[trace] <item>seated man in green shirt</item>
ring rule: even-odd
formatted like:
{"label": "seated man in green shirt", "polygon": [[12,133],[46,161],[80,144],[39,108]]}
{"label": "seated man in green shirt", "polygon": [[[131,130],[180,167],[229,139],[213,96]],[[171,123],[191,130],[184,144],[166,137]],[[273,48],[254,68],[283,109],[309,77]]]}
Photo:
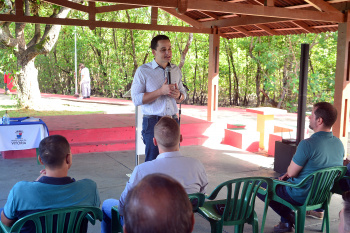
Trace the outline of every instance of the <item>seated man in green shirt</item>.
{"label": "seated man in green shirt", "polygon": [[[344,149],[342,142],[332,134],[331,129],[337,118],[337,111],[332,104],[325,102],[320,102],[315,104],[314,104],[312,113],[309,117],[310,123],[308,127],[314,131],[314,133],[310,138],[303,140],[298,145],[297,150],[285,174],[278,178],[280,180],[284,180],[295,184],[299,183],[308,175],[316,171],[324,168],[343,165]],[[295,221],[294,212],[289,208],[282,204],[272,201],[268,204],[275,212],[281,216],[281,222],[274,227],[274,232],[291,232]],[[305,202],[306,196],[310,187],[306,187],[298,189],[287,187],[279,184],[276,188],[277,195],[294,205],[301,205]],[[258,195],[261,200],[262,196]]]}
{"label": "seated man in green shirt", "polygon": [[[40,143],[39,148],[40,155],[39,159],[40,163],[44,165],[45,169],[40,172],[40,176],[34,181],[21,181],[15,184],[9,193],[7,201],[3,209],[0,208],[1,216],[0,220],[5,225],[11,227],[17,220],[30,214],[44,210],[74,206],[94,206],[99,207],[100,203],[100,198],[96,183],[89,179],[76,180],[68,176],[68,171],[72,164],[72,156],[69,143],[65,137],[58,135],[53,135],[43,139]],[[34,223],[30,222],[25,224],[20,233],[29,232],[35,232],[35,228]]]}

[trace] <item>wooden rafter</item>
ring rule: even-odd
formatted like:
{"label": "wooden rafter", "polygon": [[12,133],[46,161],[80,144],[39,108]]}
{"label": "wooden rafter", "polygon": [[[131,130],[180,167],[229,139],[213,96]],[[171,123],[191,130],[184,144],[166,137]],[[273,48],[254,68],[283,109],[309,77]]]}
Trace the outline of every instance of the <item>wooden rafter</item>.
{"label": "wooden rafter", "polygon": [[220,17],[211,12],[205,11],[200,12],[216,20],[220,19],[218,18]]}
{"label": "wooden rafter", "polygon": [[66,7],[76,10],[84,12],[89,12],[89,7],[81,4],[72,2],[67,0],[43,0],[46,2],[54,4],[59,6]]}
{"label": "wooden rafter", "polygon": [[225,19],[216,21],[204,22],[202,24],[204,28],[209,28],[214,26],[221,27],[237,26],[248,25],[260,24],[276,22],[285,21],[290,21],[287,19],[276,18],[260,17],[251,16],[247,17],[238,17],[230,19]]}
{"label": "wooden rafter", "polygon": [[96,7],[96,13],[101,13],[112,12],[116,11],[127,10],[139,8],[138,6],[130,5],[120,4],[116,4],[118,5],[114,5],[106,6]]}
{"label": "wooden rafter", "polygon": [[265,0],[264,3],[265,6],[273,7],[274,5],[274,0]]}
{"label": "wooden rafter", "polygon": [[294,24],[300,27],[306,31],[308,33],[314,33],[315,31],[314,29],[308,26],[305,22],[301,21],[292,21]]}
{"label": "wooden rafter", "polygon": [[[345,21],[345,17],[343,13],[339,12],[319,12],[308,10],[289,9],[278,7],[270,7],[254,5],[249,5],[248,8],[246,4],[234,3],[230,3],[218,1],[204,0],[193,0],[188,2],[188,8],[201,11],[207,11],[238,14],[259,16],[283,18],[288,18],[298,20],[308,20],[330,22],[335,22],[339,23]],[[163,1],[153,0],[144,1],[138,0],[114,0],[120,3],[129,4],[141,5],[146,6],[157,6],[166,8],[168,7],[173,8],[177,8],[177,2],[170,0],[161,0]]]}
{"label": "wooden rafter", "polygon": [[339,11],[331,5],[328,3],[322,0],[304,0],[307,2],[318,10],[320,11],[331,12],[338,13]]}
{"label": "wooden rafter", "polygon": [[203,28],[202,24],[195,20],[185,15],[182,15],[178,13],[175,9],[167,8],[160,8],[164,11],[168,13],[185,22],[196,28]]}
{"label": "wooden rafter", "polygon": [[153,25],[157,25],[158,17],[158,7],[152,7],[151,14],[151,24]]}
{"label": "wooden rafter", "polygon": [[[211,34],[211,29],[197,29],[193,27],[172,26],[162,25],[141,24],[137,23],[110,22],[104,21],[95,21],[96,27],[113,28],[129,29],[140,30],[150,30],[167,31],[176,32],[197,33]],[[11,22],[19,22],[19,23],[23,22],[39,24],[66,25],[86,26],[90,27],[92,23],[88,20],[86,20],[63,18],[39,17],[30,16],[26,16],[8,15],[0,14],[0,21]]]}
{"label": "wooden rafter", "polygon": [[176,9],[179,14],[185,14],[187,10],[188,0],[177,0],[177,7]]}
{"label": "wooden rafter", "polygon": [[247,36],[247,37],[252,36],[253,36],[253,34],[242,27],[235,27],[233,28],[240,32]]}
{"label": "wooden rafter", "polygon": [[275,31],[271,29],[267,26],[263,24],[257,24],[259,25],[255,25],[260,28],[264,31],[270,35],[278,35]]}
{"label": "wooden rafter", "polygon": [[[302,4],[300,5],[288,6],[284,8],[293,9],[299,9],[312,7],[312,5],[308,3],[306,4]],[[348,0],[331,0],[326,2],[329,4],[340,3],[344,2],[348,2]]]}

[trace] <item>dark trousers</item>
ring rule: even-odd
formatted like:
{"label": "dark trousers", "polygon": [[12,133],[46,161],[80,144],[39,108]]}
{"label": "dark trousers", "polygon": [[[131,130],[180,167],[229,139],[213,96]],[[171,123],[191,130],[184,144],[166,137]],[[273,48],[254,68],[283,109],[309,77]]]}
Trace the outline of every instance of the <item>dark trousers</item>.
{"label": "dark trousers", "polygon": [[[155,160],[159,154],[159,152],[158,147],[154,145],[153,141],[154,135],[154,127],[160,119],[161,117],[162,116],[146,115],[143,117],[142,130],[142,135],[143,141],[146,147],[145,150],[145,156],[146,154],[145,162]],[[178,118],[175,114],[173,117],[177,122],[179,124]]]}
{"label": "dark trousers", "polygon": [[[288,207],[278,202],[274,201],[270,201],[269,204],[269,205],[277,214],[281,216],[281,222],[286,223],[290,223],[288,219],[290,215],[293,211]],[[281,185],[277,185],[275,190],[277,195],[291,204],[301,206],[302,204],[293,200],[287,192],[286,190],[286,186]],[[262,200],[263,202],[265,199],[265,195],[259,194],[257,194],[258,198]],[[267,187],[266,183],[263,183],[261,186],[265,188]]]}

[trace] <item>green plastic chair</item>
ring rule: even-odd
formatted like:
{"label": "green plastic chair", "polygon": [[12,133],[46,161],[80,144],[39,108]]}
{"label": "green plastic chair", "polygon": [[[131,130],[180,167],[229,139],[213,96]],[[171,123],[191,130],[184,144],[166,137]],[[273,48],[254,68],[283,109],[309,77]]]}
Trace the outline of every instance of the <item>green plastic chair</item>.
{"label": "green plastic chair", "polygon": [[[199,207],[198,212],[201,215],[210,222],[212,233],[217,232],[222,232],[224,225],[235,225],[235,233],[243,232],[244,224],[247,223],[253,226],[253,232],[257,233],[259,231],[258,226],[258,220],[257,215],[254,209],[256,195],[258,191],[263,194],[267,194],[265,200],[265,205],[263,218],[261,228],[261,232],[263,232],[269,200],[269,190],[272,184],[272,179],[264,177],[249,177],[245,178],[240,178],[227,181],[217,186],[207,199],[211,201],[204,201],[203,206]],[[218,196],[219,192],[226,186],[227,192],[226,199],[222,200],[213,200]],[[216,204],[225,204],[224,210],[222,215],[219,214],[216,209]],[[266,183],[266,188],[261,187],[262,183]]]}
{"label": "green plastic chair", "polygon": [[[120,217],[118,209],[118,206],[113,206],[112,209],[112,233],[123,233],[123,227],[120,223]],[[192,194],[188,194],[190,202],[192,203],[193,208],[193,212],[195,212],[198,210],[199,206],[202,206],[204,202],[205,198],[205,195],[201,193],[196,193]]]}
{"label": "green plastic chair", "polygon": [[[272,200],[283,204],[291,209],[295,212],[295,233],[303,233],[304,229],[306,213],[307,210],[324,209],[324,215],[322,227],[321,231],[324,232],[324,227],[326,224],[326,232],[329,233],[330,229],[329,220],[329,205],[332,193],[331,194],[331,190],[335,182],[336,182],[343,177],[345,173],[347,168],[343,166],[336,166],[338,167],[333,167],[322,169],[311,174],[306,177],[298,184],[292,184],[288,182],[284,181],[277,180],[273,180],[273,186],[272,195],[270,201]],[[293,205],[276,195],[275,190],[277,185],[283,185],[294,188],[300,188],[306,185],[310,184],[311,181],[310,189],[306,198],[304,205],[298,206]]]}
{"label": "green plastic chair", "polygon": [[111,221],[112,225],[111,228],[112,226],[112,233],[121,233],[119,232],[123,233],[123,227],[120,223],[120,217],[119,213],[118,206],[113,206],[111,211],[112,217]]}
{"label": "green plastic chair", "polygon": [[195,193],[193,194],[188,194],[188,196],[193,208],[193,212],[197,212],[199,207],[202,206],[203,206],[203,204],[205,200],[205,195],[202,193]]}
{"label": "green plastic chair", "polygon": [[[56,218],[56,233],[80,233],[82,223],[83,219],[87,218],[93,226],[95,225],[96,219],[102,221],[102,212],[99,208],[90,206],[84,206],[80,207],[70,207],[62,208],[47,210],[31,214],[24,217],[18,220],[14,223],[12,227],[7,227],[0,221],[0,233],[11,233],[20,232],[24,224],[28,221],[34,222],[36,230],[36,233],[40,233],[44,232],[49,233],[53,232],[54,218]],[[42,221],[45,222],[45,228],[44,230],[40,220],[43,219]],[[65,223],[67,223],[67,231],[64,231]],[[67,216],[69,213],[69,219]]]}

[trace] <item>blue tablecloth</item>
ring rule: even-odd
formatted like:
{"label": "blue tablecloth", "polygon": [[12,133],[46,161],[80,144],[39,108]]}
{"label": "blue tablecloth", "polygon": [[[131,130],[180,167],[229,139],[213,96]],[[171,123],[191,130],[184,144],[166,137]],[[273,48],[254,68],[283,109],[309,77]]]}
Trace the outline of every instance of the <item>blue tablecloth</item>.
{"label": "blue tablecloth", "polygon": [[37,118],[21,117],[23,118],[10,118],[10,124],[6,125],[0,124],[0,151],[19,150],[23,150],[27,149],[38,148],[41,140],[49,135],[48,129],[45,123],[41,119]]}

